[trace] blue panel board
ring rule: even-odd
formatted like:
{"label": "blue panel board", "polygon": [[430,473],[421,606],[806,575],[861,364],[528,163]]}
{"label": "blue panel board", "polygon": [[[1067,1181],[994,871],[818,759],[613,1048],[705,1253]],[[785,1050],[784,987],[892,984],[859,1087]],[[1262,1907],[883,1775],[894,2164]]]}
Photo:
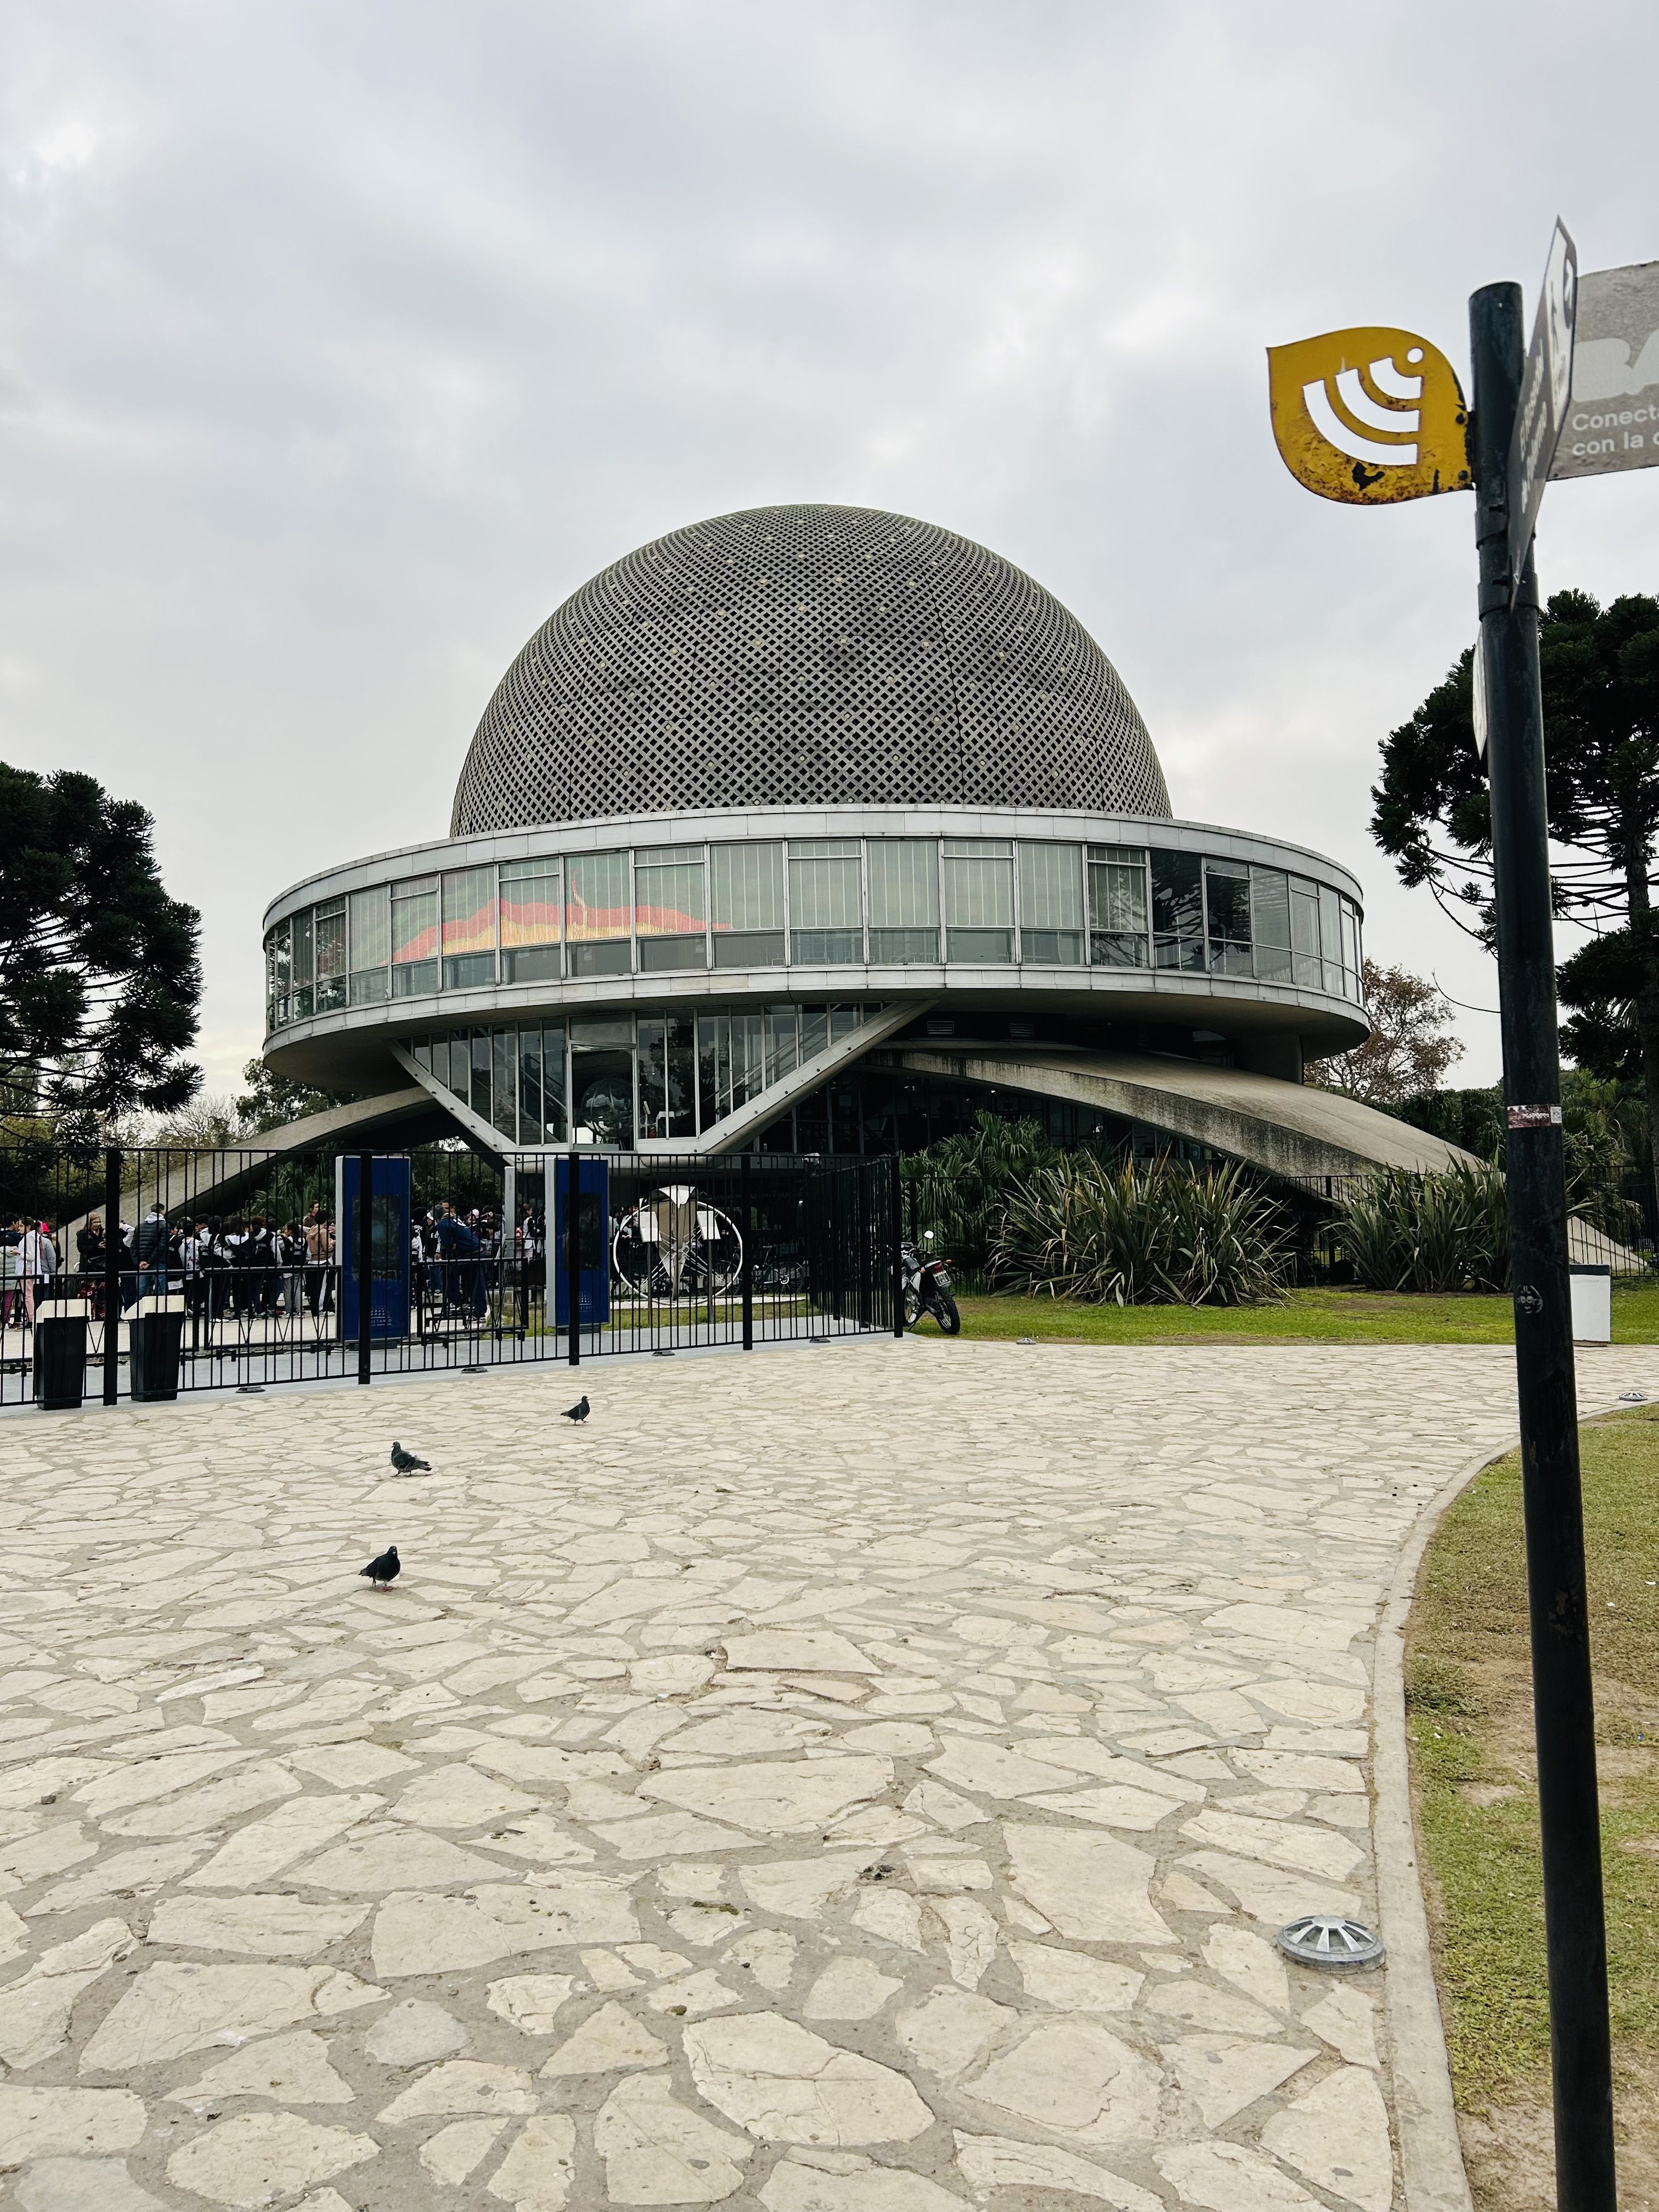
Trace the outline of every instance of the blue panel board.
{"label": "blue panel board", "polygon": [[[608,1163],[602,1155],[583,1155],[576,1159],[576,1253],[578,1322],[582,1328],[599,1326],[609,1320],[609,1253]],[[558,1156],[554,1164],[555,1212],[554,1232],[548,1252],[548,1267],[554,1284],[555,1326],[562,1330],[569,1328],[569,1265],[567,1231],[570,1217],[572,1159]]]}
{"label": "blue panel board", "polygon": [[[369,1317],[370,1340],[398,1339],[409,1334],[410,1310],[410,1164],[406,1156],[375,1157],[372,1163],[372,1273]],[[340,1272],[339,1326],[343,1341],[356,1342],[360,1325],[359,1219],[360,1160],[356,1154],[343,1154],[337,1161],[337,1260]]]}

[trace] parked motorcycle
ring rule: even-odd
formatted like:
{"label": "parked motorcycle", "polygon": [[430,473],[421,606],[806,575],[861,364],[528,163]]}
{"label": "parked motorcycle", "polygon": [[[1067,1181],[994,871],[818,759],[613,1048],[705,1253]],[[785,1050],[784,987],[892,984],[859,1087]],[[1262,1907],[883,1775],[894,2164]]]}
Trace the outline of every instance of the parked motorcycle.
{"label": "parked motorcycle", "polygon": [[906,1327],[913,1327],[923,1314],[932,1314],[942,1333],[954,1336],[961,1331],[960,1315],[952,1293],[951,1279],[944,1259],[930,1252],[924,1255],[907,1242],[900,1244],[904,1289],[904,1316]]}

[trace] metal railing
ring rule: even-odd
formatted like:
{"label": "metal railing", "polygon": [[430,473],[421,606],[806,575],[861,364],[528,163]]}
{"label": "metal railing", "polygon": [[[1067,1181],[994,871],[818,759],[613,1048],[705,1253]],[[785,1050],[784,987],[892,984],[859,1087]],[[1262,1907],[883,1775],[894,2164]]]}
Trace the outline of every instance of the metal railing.
{"label": "metal railing", "polygon": [[[0,1146],[0,1406],[34,1396],[40,1318],[84,1328],[83,1395],[107,1402],[197,1390],[497,1366],[726,1346],[741,1347],[892,1331],[897,1219],[891,1158],[518,1152],[492,1162],[454,1145],[371,1156],[331,1147],[300,1156],[254,1147],[201,1152],[139,1147],[80,1158],[28,1144]],[[368,1170],[372,1206],[346,1206]],[[398,1194],[388,1214],[382,1181]]]}

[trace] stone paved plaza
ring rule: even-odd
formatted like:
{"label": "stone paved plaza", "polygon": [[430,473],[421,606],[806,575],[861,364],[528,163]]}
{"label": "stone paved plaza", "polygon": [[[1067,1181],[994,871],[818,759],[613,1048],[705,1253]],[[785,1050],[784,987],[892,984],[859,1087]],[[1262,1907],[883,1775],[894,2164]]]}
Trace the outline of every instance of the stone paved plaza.
{"label": "stone paved plaza", "polygon": [[[1455,2203],[1451,2186],[1407,2187],[1390,2115],[1435,2052],[1401,2049],[1395,1966],[1343,1978],[1285,1966],[1273,1932],[1304,1908],[1378,1913],[1377,1875],[1373,1795],[1372,1662],[1381,1604],[1425,1506],[1513,1431],[1511,1355],[1479,1348],[1208,1347],[1122,1350],[883,1342],[584,1368],[594,1416],[579,1431],[556,1417],[575,1393],[564,1369],[6,1421],[0,1428],[7,1529],[0,1639],[0,2169],[22,2212],[305,2205],[307,2212],[720,2203],[753,2212],[945,2212],[963,2206],[1273,2212]],[[1584,1408],[1659,1382],[1659,1354],[1584,1354]],[[379,1594],[355,1570],[392,1540],[405,1572]],[[386,1465],[393,1434],[433,1462],[431,1475],[396,1480]]]}

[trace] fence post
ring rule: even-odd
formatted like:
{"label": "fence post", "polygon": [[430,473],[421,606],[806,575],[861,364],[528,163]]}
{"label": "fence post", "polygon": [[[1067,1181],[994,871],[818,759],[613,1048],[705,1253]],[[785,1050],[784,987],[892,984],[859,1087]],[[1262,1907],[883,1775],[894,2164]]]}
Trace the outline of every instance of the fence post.
{"label": "fence post", "polygon": [[[510,1293],[516,1307],[514,1267],[516,1255],[517,1165],[515,1158],[508,1157],[503,1165],[501,1223],[496,1258],[496,1285],[494,1304],[493,1344],[497,1346],[515,1324],[507,1316]],[[500,1358],[498,1350],[491,1356]]]}
{"label": "fence post", "polygon": [[105,1152],[105,1182],[104,1327],[102,1397],[106,1407],[118,1402],[121,1301],[121,1264],[122,1249],[120,1213],[123,1156],[119,1147],[109,1146]]}
{"label": "fence post", "polygon": [[358,1281],[358,1385],[369,1386],[372,1376],[373,1217],[373,1154],[364,1152],[358,1158],[359,1176],[356,1268]]}
{"label": "fence post", "polygon": [[[717,1291],[714,1270],[711,1263],[706,1269],[706,1323],[708,1333],[708,1340],[711,1346],[716,1341],[715,1332],[717,1316]],[[730,1328],[729,1285],[726,1311],[727,1327]],[[694,1210],[694,1224],[696,1217]],[[694,1190],[694,1209],[696,1201]]]}
{"label": "fence post", "polygon": [[574,1150],[569,1153],[565,1226],[564,1251],[567,1286],[567,1314],[569,1337],[568,1364],[574,1367],[580,1363],[580,1153]]}
{"label": "fence post", "polygon": [[742,1244],[741,1274],[742,1346],[746,1351],[753,1349],[753,1293],[751,1175],[751,1156],[746,1150],[740,1157],[740,1216]]}
{"label": "fence post", "polygon": [[902,1183],[900,1173],[900,1158],[896,1135],[894,1149],[890,1156],[890,1212],[891,1298],[893,1303],[892,1333],[896,1340],[904,1337],[904,1266],[902,1252]]}
{"label": "fence post", "polygon": [[863,1226],[864,1213],[863,1200],[868,1180],[868,1169],[862,1158],[850,1165],[843,1176],[837,1177],[835,1190],[835,1206],[832,1218],[833,1316],[838,1322],[846,1320],[846,1271],[848,1234],[847,1187],[850,1180],[860,1201],[855,1212],[855,1231]]}
{"label": "fence post", "polygon": [[[511,1230],[513,1255],[517,1264],[516,1308],[517,1329],[520,1341],[527,1341],[529,1328],[532,1257],[530,1249],[529,1208],[527,1200],[521,1226],[516,1218]],[[546,1271],[544,1248],[544,1275]]]}

